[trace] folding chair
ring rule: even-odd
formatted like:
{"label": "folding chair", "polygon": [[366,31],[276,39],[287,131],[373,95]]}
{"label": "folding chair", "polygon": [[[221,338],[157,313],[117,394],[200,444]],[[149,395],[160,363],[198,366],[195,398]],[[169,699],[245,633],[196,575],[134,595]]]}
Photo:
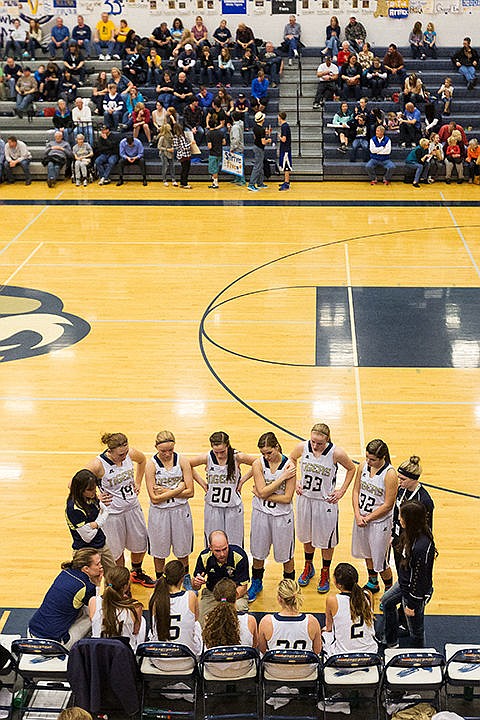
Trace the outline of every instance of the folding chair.
{"label": "folding chair", "polygon": [[18,714],[19,719],[27,712],[31,711],[36,715],[59,713],[68,703],[71,693],[70,688],[66,675],[67,668],[68,650],[58,642],[53,640],[20,638],[13,641],[11,651],[17,662],[17,674],[15,686],[18,691],[17,697],[19,697]]}
{"label": "folding chair", "polygon": [[[449,710],[449,698],[461,698],[467,701],[472,701],[480,699],[480,649],[480,644],[475,645],[455,644],[447,643],[445,647],[446,666],[445,667],[445,689],[447,708]],[[479,717],[478,712],[477,715],[468,717]],[[457,692],[460,687],[462,692]]]}
{"label": "folding chair", "polygon": [[421,694],[422,699],[432,699],[438,711],[440,708],[440,693],[443,686],[445,661],[443,655],[437,652],[435,648],[421,649],[400,649],[386,648],[385,653],[385,662],[381,684],[381,691],[384,697],[386,707],[392,697],[398,699],[411,690]]}
{"label": "folding chair", "polygon": [[197,661],[194,655],[187,646],[178,643],[153,641],[140,644],[137,648],[136,654],[140,670],[142,683],[141,698],[141,718],[157,718],[171,716],[176,717],[195,718],[198,674]]}
{"label": "folding chair", "polygon": [[345,653],[331,656],[324,661],[322,672],[322,684],[324,704],[324,717],[326,716],[328,699],[338,694],[340,700],[357,703],[362,700],[374,702],[376,709],[376,719],[380,718],[380,685],[382,665],[382,658],[376,653]]}
{"label": "folding chair", "polygon": [[[318,704],[320,692],[320,680],[319,676],[320,664],[320,659],[318,655],[311,651],[296,649],[273,649],[266,652],[261,661],[261,676],[262,710],[264,719],[273,718],[279,719],[286,718],[318,718]],[[297,700],[305,708],[301,714],[294,714],[289,707],[289,711],[282,715],[266,702],[270,699],[279,701],[286,700]]]}
{"label": "folding chair", "polygon": [[11,652],[11,645],[13,640],[20,638],[20,635],[0,635],[0,712],[2,717],[6,718],[10,718],[12,713],[17,663],[15,658]]}
{"label": "folding chair", "polygon": [[[218,720],[230,718],[256,718],[260,717],[259,706],[258,686],[259,668],[259,655],[256,649],[246,646],[220,646],[204,651],[199,664],[202,699],[202,711],[204,720]],[[213,712],[210,712],[210,702],[214,705]],[[240,704],[236,708],[235,701],[241,700]]]}

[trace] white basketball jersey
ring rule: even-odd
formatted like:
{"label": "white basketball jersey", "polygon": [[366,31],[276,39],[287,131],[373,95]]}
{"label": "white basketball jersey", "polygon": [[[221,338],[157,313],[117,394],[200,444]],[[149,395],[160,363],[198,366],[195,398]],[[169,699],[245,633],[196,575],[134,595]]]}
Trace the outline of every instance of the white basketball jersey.
{"label": "white basketball jersey", "polygon": [[[388,470],[392,468],[392,465],[387,463],[371,477],[369,468],[366,462],[362,471],[360,482],[359,503],[360,515],[366,515],[372,512],[383,504],[385,499],[385,477]],[[378,519],[371,522],[373,523],[384,523],[386,518],[393,516],[393,507],[390,512]]]}
{"label": "white basketball jersey", "polygon": [[241,476],[237,463],[235,463],[235,470],[233,478],[227,478],[227,465],[219,465],[215,454],[212,449],[207,455],[206,474],[206,481],[208,485],[208,489],[204,499],[206,503],[215,507],[234,507],[241,504],[241,498],[237,490],[237,486]]}
{"label": "white basketball jersey", "polygon": [[113,496],[112,503],[108,506],[109,514],[119,514],[134,507],[140,507],[139,501],[135,491],[134,476],[134,466],[129,454],[119,467],[113,461],[108,458],[106,451],[97,456],[101,463],[104,471],[104,475],[99,481],[99,485],[101,490]]}
{"label": "white basketball jersey", "polygon": [[336,654],[354,652],[377,652],[378,647],[374,637],[374,625],[368,626],[362,619],[357,618],[355,622],[352,621],[350,611],[350,595],[341,593],[336,596],[338,604],[338,608],[337,612],[333,618],[333,627],[334,645],[333,652]]}
{"label": "white basketball jersey", "polygon": [[[156,453],[152,458],[155,469],[155,485],[163,488],[167,490],[175,490],[183,480],[183,472],[180,465],[180,457],[175,451],[173,454],[173,464],[171,468],[166,468]],[[155,504],[151,502],[151,508],[163,510],[173,508],[187,503],[187,498],[173,497],[164,502]]]}
{"label": "white basketball jersey", "polygon": [[301,458],[301,477],[302,495],[312,499],[325,500],[335,489],[337,470],[337,465],[334,461],[334,457],[335,445],[330,442],[319,457],[315,456],[310,441],[305,441]]}
{"label": "white basketball jersey", "polygon": [[[271,495],[265,499],[254,496],[252,504],[252,508],[256,509],[264,513],[277,516],[288,514],[292,511],[293,507],[292,503],[275,503],[274,499],[276,494],[283,495],[285,492],[286,483],[284,481],[277,490]],[[277,469],[273,474],[270,469],[269,464],[265,457],[261,458],[263,469],[263,473],[266,485],[271,484],[274,480],[278,479],[283,472],[285,465],[289,459],[283,454],[282,459]]]}
{"label": "white basketball jersey", "polygon": [[[122,624],[121,636],[129,639],[130,645],[135,652],[137,645],[145,640],[145,620],[141,626],[137,635],[134,634],[134,619],[132,613],[126,608],[116,610],[118,624]],[[103,599],[100,595],[96,595],[96,601],[95,612],[92,621],[92,637],[97,638],[102,637],[103,627]]]}
{"label": "white basketball jersey", "polygon": [[313,644],[308,632],[308,615],[304,613],[297,616],[283,616],[276,613],[271,616],[273,629],[272,637],[267,642],[268,649],[284,649],[313,650]]}
{"label": "white basketball jersey", "polygon": [[[189,606],[189,595],[187,591],[182,591],[170,595],[170,616],[171,620],[170,629],[170,641],[186,645],[194,654],[200,654],[202,645],[201,640],[201,630],[199,624],[196,620]],[[158,640],[155,624],[155,620],[152,616],[152,628],[150,632],[150,640]]]}
{"label": "white basketball jersey", "polygon": [[253,636],[248,626],[248,622],[249,616],[248,612],[237,612],[238,617],[240,632],[240,645],[252,647],[253,645]]}

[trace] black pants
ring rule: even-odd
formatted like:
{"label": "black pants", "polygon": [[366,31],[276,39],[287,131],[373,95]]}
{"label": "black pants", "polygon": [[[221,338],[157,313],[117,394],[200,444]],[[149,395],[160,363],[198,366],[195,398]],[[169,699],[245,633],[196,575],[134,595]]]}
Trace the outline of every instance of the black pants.
{"label": "black pants", "polygon": [[132,163],[125,159],[121,158],[118,165],[119,169],[120,178],[124,179],[123,178],[123,173],[125,165],[129,166],[133,165],[138,164],[143,178],[146,178],[146,170],[144,158],[138,158]]}
{"label": "black pants", "polygon": [[319,104],[322,99],[331,100],[333,99],[333,97],[337,90],[336,85],[333,81],[321,81],[318,83],[316,95],[314,101],[315,104]]}
{"label": "black pants", "polygon": [[188,177],[190,169],[191,161],[191,157],[187,158],[183,158],[180,162],[181,166],[180,177],[180,184],[184,187],[188,185]]}

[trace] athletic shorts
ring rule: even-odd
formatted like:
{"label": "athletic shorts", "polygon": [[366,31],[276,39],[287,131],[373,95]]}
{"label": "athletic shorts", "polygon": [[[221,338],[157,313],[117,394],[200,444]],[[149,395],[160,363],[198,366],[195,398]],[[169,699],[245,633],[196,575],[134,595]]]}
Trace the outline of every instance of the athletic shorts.
{"label": "athletic shorts", "polygon": [[285,151],[283,152],[280,150],[278,166],[281,171],[292,171],[292,160],[291,151]]}
{"label": "athletic shorts", "polygon": [[388,517],[375,523],[370,523],[364,527],[360,527],[354,522],[352,537],[352,556],[358,558],[371,558],[373,562],[373,570],[376,572],[381,572],[387,569],[388,565],[387,555],[389,550],[393,516]]}
{"label": "athletic shorts", "polygon": [[316,548],[326,549],[335,547],[338,543],[338,505],[300,495],[297,497],[296,510],[296,535],[299,541],[303,543],[310,543]]}
{"label": "athletic shorts", "polygon": [[222,160],[221,157],[210,155],[208,161],[208,170],[209,174],[213,175],[214,174],[218,174],[221,164]]}
{"label": "athletic shorts", "polygon": [[123,513],[113,514],[109,514],[102,529],[106,536],[106,542],[116,561],[121,557],[125,549],[135,553],[141,553],[146,552],[148,543],[147,529],[141,506],[137,506]]}
{"label": "athletic shorts", "polygon": [[294,555],[294,543],[295,539],[293,510],[287,514],[274,516],[253,508],[251,518],[250,551],[253,558],[260,560],[265,560],[268,556],[272,545],[275,562],[285,563],[292,559]]}
{"label": "athletic shorts", "polygon": [[165,559],[169,557],[171,549],[177,558],[187,557],[193,551],[193,527],[191,510],[189,504],[185,503],[169,509],[161,509],[154,507],[150,507],[148,521],[149,554],[154,557]]}
{"label": "athletic shorts", "polygon": [[217,530],[223,530],[227,535],[230,544],[234,544],[243,547],[244,543],[244,510],[242,502],[238,506],[228,507],[216,507],[210,504],[206,503],[204,507],[204,529],[205,547],[208,547],[208,537],[211,532]]}

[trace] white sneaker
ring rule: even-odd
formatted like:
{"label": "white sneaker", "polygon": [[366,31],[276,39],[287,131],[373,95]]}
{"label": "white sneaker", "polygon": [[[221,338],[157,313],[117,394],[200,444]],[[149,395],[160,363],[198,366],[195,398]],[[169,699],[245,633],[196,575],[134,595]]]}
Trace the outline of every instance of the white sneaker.
{"label": "white sneaker", "polygon": [[99,60],[105,60],[105,56],[103,54],[99,54]]}
{"label": "white sneaker", "polygon": [[87,179],[84,179],[83,184],[84,187],[87,187],[88,184]]}
{"label": "white sneaker", "polygon": [[114,54],[113,57],[113,59],[118,60],[120,60],[120,56],[118,54]]}
{"label": "white sneaker", "polygon": [[111,56],[108,54],[106,54],[104,59],[107,61],[111,60]]}
{"label": "white sneaker", "polygon": [[173,181],[172,184],[172,186],[177,187],[178,185],[179,184],[175,181]]}
{"label": "white sneaker", "polygon": [[289,66],[292,66],[292,58],[289,58],[288,63]]}
{"label": "white sneaker", "polygon": [[298,58],[299,56],[298,50],[296,49],[294,49],[294,52],[293,50],[295,58]]}
{"label": "white sneaker", "polygon": [[79,187],[80,187],[80,181],[77,180],[76,182],[76,186]]}
{"label": "white sneaker", "polygon": [[166,187],[170,186],[169,185],[169,184],[166,180],[164,183],[165,188]]}
{"label": "white sneaker", "polygon": [[104,184],[104,178],[102,178],[104,177],[100,178],[99,183],[97,184],[102,185]]}

